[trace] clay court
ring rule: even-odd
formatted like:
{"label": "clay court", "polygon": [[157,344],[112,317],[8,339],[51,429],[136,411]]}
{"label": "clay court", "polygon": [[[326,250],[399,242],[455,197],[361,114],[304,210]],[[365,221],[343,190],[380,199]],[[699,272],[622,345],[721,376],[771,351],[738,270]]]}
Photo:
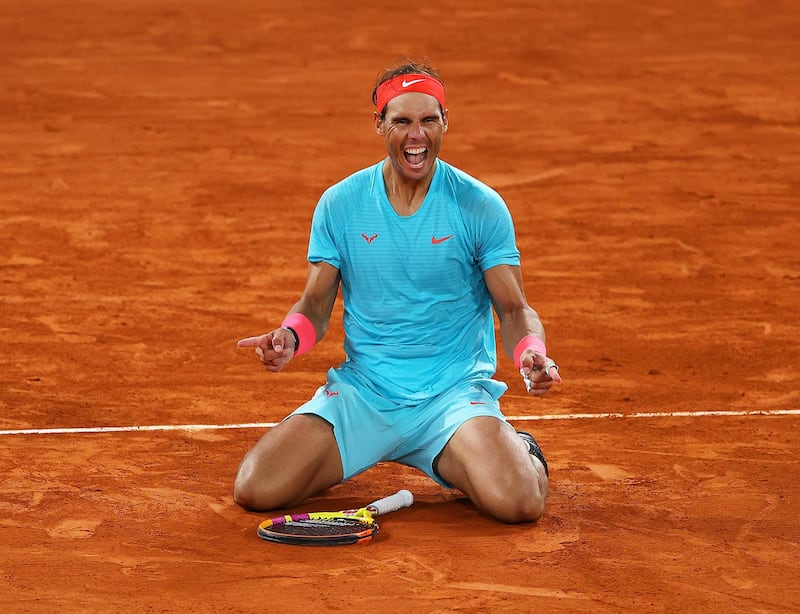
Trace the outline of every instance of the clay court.
{"label": "clay court", "polygon": [[[0,610],[7,612],[618,612],[795,612],[800,610],[800,365],[800,9],[790,0],[476,2],[472,0],[390,5],[371,2],[115,0],[0,2]],[[560,362],[564,382],[543,399],[528,397],[510,359],[502,357],[496,377],[511,384],[502,404],[515,427],[534,432],[549,459],[551,480],[547,511],[540,522],[510,527],[480,515],[469,501],[411,469],[386,463],[308,502],[302,509],[350,509],[405,487],[415,494],[416,504],[382,519],[379,536],[365,546],[306,548],[268,544],[255,535],[262,515],[244,512],[232,502],[232,483],[240,458],[265,431],[309,397],[343,356],[340,304],[325,340],[279,375],[264,372],[253,352],[236,349],[235,340],[275,327],[304,288],[307,234],[314,205],[326,186],[380,159],[386,150],[373,131],[370,95],[378,72],[404,56],[430,58],[447,83],[450,127],[440,155],[500,191],[515,218],[527,295],[547,326],[549,353]]]}

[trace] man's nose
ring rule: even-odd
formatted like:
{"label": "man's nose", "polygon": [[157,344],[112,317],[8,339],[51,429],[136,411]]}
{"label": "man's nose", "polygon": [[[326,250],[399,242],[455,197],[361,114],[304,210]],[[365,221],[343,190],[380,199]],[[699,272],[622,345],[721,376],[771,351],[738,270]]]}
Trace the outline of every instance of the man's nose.
{"label": "man's nose", "polygon": [[415,123],[417,122],[411,124],[409,131],[409,136],[416,138],[420,138],[424,137],[424,131],[421,123]]}

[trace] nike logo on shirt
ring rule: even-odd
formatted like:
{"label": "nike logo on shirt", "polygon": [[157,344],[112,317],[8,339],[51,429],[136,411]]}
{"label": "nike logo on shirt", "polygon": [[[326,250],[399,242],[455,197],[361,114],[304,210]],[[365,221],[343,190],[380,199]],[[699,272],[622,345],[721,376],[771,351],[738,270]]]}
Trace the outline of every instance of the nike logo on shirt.
{"label": "nike logo on shirt", "polygon": [[435,236],[432,237],[431,242],[433,244],[439,244],[444,242],[450,239],[455,235],[451,234],[440,238],[436,238]]}

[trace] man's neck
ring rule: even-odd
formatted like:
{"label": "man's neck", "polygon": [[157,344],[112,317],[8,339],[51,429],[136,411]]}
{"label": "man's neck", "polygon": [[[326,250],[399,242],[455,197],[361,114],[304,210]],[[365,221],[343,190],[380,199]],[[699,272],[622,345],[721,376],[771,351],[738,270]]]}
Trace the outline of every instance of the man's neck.
{"label": "man's neck", "polygon": [[386,160],[382,169],[385,191],[390,202],[399,216],[412,216],[421,206],[427,194],[433,178],[433,170],[426,176],[419,180],[410,179],[399,174],[393,166],[390,160]]}

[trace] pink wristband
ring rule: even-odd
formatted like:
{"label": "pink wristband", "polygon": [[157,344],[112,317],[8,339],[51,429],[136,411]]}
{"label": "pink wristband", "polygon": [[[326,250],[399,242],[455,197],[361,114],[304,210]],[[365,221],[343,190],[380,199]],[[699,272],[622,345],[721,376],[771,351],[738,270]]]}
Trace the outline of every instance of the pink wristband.
{"label": "pink wristband", "polygon": [[522,338],[515,347],[513,354],[513,359],[515,364],[518,369],[522,367],[521,362],[521,357],[524,351],[528,349],[532,349],[536,353],[546,357],[546,347],[544,341],[535,335],[529,335]]}
{"label": "pink wristband", "polygon": [[308,317],[301,313],[294,313],[287,316],[282,323],[280,327],[289,329],[295,334],[297,341],[297,346],[295,349],[295,357],[310,351],[316,342],[316,332],[312,323]]}

